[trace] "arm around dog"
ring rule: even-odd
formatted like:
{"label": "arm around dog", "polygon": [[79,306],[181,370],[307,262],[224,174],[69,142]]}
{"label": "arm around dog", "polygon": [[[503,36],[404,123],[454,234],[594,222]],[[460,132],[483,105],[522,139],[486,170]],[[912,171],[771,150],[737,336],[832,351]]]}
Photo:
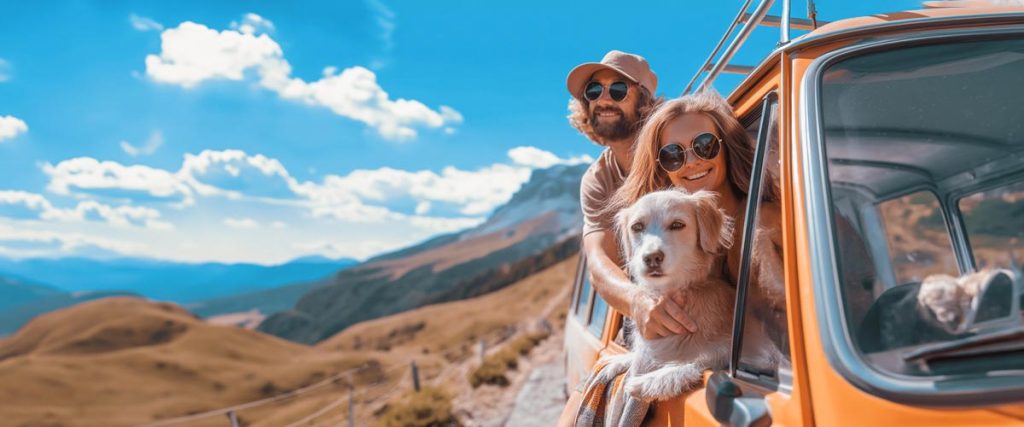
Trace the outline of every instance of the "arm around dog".
{"label": "arm around dog", "polygon": [[620,312],[628,314],[635,322],[641,335],[648,339],[694,332],[696,328],[694,322],[688,317],[683,309],[685,303],[680,296],[655,300],[639,291],[619,265],[618,247],[613,233],[605,230],[597,230],[586,234],[583,239],[584,251],[587,258],[588,270],[592,284],[599,294],[614,308]]}

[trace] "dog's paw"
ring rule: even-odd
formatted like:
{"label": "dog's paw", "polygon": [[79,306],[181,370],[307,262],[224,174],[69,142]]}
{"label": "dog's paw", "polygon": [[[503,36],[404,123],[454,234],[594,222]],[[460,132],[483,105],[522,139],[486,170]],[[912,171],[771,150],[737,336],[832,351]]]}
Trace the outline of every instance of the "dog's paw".
{"label": "dog's paw", "polygon": [[691,363],[686,365],[664,367],[649,373],[628,378],[625,384],[625,392],[634,398],[647,402],[666,400],[692,390],[701,384],[701,371]]}
{"label": "dog's paw", "polygon": [[598,374],[595,381],[597,383],[610,383],[614,377],[627,371],[634,361],[633,354],[628,353],[622,355],[612,356],[608,361],[606,365]]}

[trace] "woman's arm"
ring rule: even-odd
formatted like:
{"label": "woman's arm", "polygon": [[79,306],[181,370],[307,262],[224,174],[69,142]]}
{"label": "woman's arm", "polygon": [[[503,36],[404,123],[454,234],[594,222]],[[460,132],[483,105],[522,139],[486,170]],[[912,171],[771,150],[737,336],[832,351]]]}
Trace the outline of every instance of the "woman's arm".
{"label": "woman's arm", "polygon": [[639,332],[646,339],[696,332],[696,326],[684,311],[685,301],[681,295],[675,294],[670,297],[652,298],[639,291],[620,267],[617,245],[613,233],[599,229],[584,236],[583,242],[591,283],[608,304],[620,312],[629,314],[636,324]]}

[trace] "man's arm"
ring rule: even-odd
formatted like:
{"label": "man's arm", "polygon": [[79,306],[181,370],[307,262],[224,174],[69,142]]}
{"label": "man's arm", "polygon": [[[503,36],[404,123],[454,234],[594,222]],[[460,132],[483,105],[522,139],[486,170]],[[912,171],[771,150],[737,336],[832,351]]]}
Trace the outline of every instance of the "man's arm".
{"label": "man's arm", "polygon": [[696,332],[696,326],[681,308],[686,302],[677,294],[669,298],[653,299],[638,290],[620,266],[617,245],[613,233],[603,230],[587,233],[583,239],[584,252],[587,258],[588,273],[595,289],[613,308],[628,315],[634,320],[641,335],[646,339]]}

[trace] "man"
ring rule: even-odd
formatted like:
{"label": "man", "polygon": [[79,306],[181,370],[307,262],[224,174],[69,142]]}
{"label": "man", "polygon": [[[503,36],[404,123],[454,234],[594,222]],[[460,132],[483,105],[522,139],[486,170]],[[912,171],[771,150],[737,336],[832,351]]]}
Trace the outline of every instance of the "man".
{"label": "man", "polygon": [[[607,53],[600,63],[585,63],[574,68],[567,77],[567,87],[573,98],[570,102],[569,123],[595,143],[607,148],[583,175],[580,193],[583,216],[583,247],[592,284],[609,305],[633,319],[640,334],[649,339],[694,331],[695,326],[682,309],[684,301],[679,297],[654,300],[640,293],[623,270],[613,224],[613,214],[604,211],[613,194],[622,186],[631,166],[633,142],[645,119],[662,101],[654,96],[658,80],[645,59],[637,55],[614,50]],[[570,397],[558,421],[557,426],[573,425],[582,397],[582,390],[576,390]]]}
{"label": "man", "polygon": [[583,233],[583,246],[592,283],[601,296],[615,309],[630,316],[636,324],[638,332],[648,339],[693,332],[696,327],[683,311],[684,301],[679,297],[654,300],[640,293],[620,267],[622,263],[610,214],[603,212],[611,197],[624,181],[631,165],[633,144],[644,120],[662,101],[654,96],[658,80],[645,59],[637,55],[614,50],[607,53],[600,63],[585,63],[574,68],[568,75],[567,87],[572,97],[569,120],[574,127],[594,142],[606,148],[583,176],[580,194],[584,220]]}

